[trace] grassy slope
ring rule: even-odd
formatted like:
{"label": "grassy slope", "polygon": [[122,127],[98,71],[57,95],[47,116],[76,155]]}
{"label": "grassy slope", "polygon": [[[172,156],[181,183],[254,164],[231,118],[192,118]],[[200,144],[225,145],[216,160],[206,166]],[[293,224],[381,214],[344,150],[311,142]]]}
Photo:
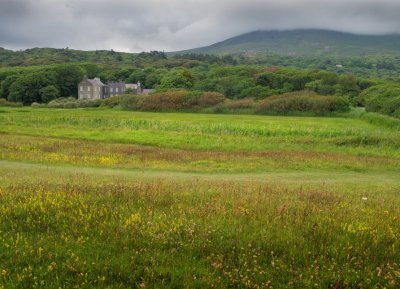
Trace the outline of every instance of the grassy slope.
{"label": "grassy slope", "polygon": [[400,283],[399,253],[400,249],[399,147],[398,125],[378,125],[379,121],[366,118],[310,118],[125,112],[110,110],[89,110],[9,109],[1,108],[0,120],[0,288],[61,288],[209,288],[313,288],[351,287],[364,288],[379,287],[396,288]]}

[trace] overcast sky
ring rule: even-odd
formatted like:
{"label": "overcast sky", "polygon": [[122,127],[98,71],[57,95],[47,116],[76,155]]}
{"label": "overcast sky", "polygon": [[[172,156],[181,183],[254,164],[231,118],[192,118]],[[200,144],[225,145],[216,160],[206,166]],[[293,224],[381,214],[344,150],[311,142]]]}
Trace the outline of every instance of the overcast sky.
{"label": "overcast sky", "polygon": [[185,49],[208,45],[242,33],[258,30],[266,30],[304,28],[318,28],[368,34],[400,33],[400,0],[0,0],[0,46],[13,50],[37,47],[67,47],[86,50],[107,49],[136,52],[154,50],[169,51]]}

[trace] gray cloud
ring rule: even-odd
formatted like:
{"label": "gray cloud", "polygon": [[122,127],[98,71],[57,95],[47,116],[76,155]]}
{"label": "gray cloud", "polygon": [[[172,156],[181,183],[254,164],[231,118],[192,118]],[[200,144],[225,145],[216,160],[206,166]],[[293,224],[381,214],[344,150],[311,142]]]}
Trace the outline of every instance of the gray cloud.
{"label": "gray cloud", "polygon": [[271,29],[319,28],[366,34],[400,33],[400,1],[394,0],[270,0],[157,0],[0,0],[0,46],[13,49],[36,47],[69,47],[79,49],[112,49],[122,51],[160,50],[171,51],[208,45],[226,38],[254,30]]}

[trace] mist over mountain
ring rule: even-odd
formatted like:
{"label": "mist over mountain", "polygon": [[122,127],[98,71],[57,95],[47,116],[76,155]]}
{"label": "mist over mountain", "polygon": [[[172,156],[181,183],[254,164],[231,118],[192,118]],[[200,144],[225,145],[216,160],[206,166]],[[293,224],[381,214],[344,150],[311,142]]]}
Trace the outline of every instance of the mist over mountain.
{"label": "mist over mountain", "polygon": [[175,52],[176,53],[226,54],[245,53],[250,55],[253,53],[276,53],[281,55],[302,56],[336,56],[340,57],[365,56],[400,55],[400,34],[376,35],[364,35],[325,30],[309,29],[304,30],[268,31],[255,31],[244,34],[207,46],[183,51]]}

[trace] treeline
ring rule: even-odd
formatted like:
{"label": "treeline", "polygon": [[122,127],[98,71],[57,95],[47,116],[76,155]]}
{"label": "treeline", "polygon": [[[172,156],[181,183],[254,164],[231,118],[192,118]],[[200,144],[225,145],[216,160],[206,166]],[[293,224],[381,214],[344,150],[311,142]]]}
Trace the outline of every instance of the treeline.
{"label": "treeline", "polygon": [[111,80],[120,80],[130,83],[141,82],[145,88],[166,89],[181,89],[218,92],[231,99],[237,99],[250,98],[261,99],[274,95],[303,90],[311,90],[323,95],[339,95],[349,98],[353,103],[357,103],[357,97],[361,91],[377,83],[377,81],[359,79],[350,75],[339,75],[330,72],[315,70],[301,70],[289,68],[283,68],[243,65],[239,66],[223,65],[211,65],[204,62],[200,62],[190,67],[180,63],[173,67],[163,67],[131,68],[127,67],[117,68],[87,64],[66,64],[20,68],[12,68],[0,69],[0,96],[11,101],[23,102],[25,104],[48,102],[59,97],[77,96],[77,86],[84,75],[91,77],[99,76],[104,82]]}
{"label": "treeline", "polygon": [[256,53],[249,56],[245,53],[242,53],[234,56],[238,63],[253,65],[263,65],[285,67],[292,67],[304,69],[316,69],[323,70],[340,74],[350,74],[366,78],[382,78],[393,81],[400,81],[400,56],[369,56],[347,57],[321,56],[317,57],[305,56],[287,56],[265,53]]}
{"label": "treeline", "polygon": [[53,65],[51,66],[5,69],[0,70],[0,97],[16,102],[21,102],[25,104],[30,104],[34,102],[48,102],[60,96],[77,96],[77,85],[85,74],[91,74],[94,67],[93,65],[75,65],[64,64],[62,65]]}
{"label": "treeline", "polygon": [[189,91],[187,90],[170,90],[157,92],[150,95],[134,95],[128,94],[112,97],[108,99],[98,99],[94,100],[70,98],[59,98],[51,101],[47,104],[41,104],[34,102],[31,106],[35,108],[61,108],[65,109],[103,107],[119,107],[125,110],[144,111],[152,111],[156,112],[165,111],[184,111],[197,112],[230,113],[265,114],[291,114],[291,113],[311,115],[324,115],[336,113],[346,112],[350,110],[350,104],[345,98],[334,96],[321,96],[314,92],[306,91],[293,92],[267,98],[262,100],[248,99],[228,99],[222,94],[215,92]]}
{"label": "treeline", "polygon": [[67,48],[60,49],[52,48],[35,48],[17,51],[8,50],[0,47],[0,66],[6,67],[21,66],[46,65],[52,64],[73,63],[79,63],[83,62],[96,64],[119,65],[127,65],[138,64],[140,65],[148,63],[154,64],[155,62],[167,59],[165,52],[155,51],[145,52],[137,54],[133,53],[118,52],[111,50],[101,50],[89,51],[75,50]]}
{"label": "treeline", "polygon": [[268,66],[291,67],[306,69],[318,69],[341,74],[352,74],[361,77],[376,77],[383,78],[395,81],[399,81],[400,65],[400,56],[379,56],[340,57],[330,56],[320,56],[316,57],[308,56],[288,56],[261,52],[255,53],[250,53],[246,52],[229,55],[197,54],[193,53],[185,54],[168,54],[164,52],[156,51],[137,53],[127,53],[110,50],[83,51],[66,48],[62,49],[48,48],[36,48],[19,51],[12,51],[0,47],[0,67],[9,67],[43,65],[70,63],[90,63],[98,65],[105,65],[116,68],[126,67],[147,68],[151,67],[164,68],[170,68],[179,66],[189,68],[206,63],[210,65],[214,64],[223,65],[259,65]]}
{"label": "treeline", "polygon": [[142,68],[129,66],[120,68],[86,63],[59,64],[55,65],[7,68],[0,69],[0,97],[13,102],[21,102],[26,105],[33,103],[47,103],[54,99],[61,97],[77,97],[77,86],[84,75],[91,77],[99,77],[105,82],[112,80],[120,80],[130,83],[141,82],[145,88],[154,88],[158,90],[171,90],[182,89],[190,91],[214,92],[219,93],[228,99],[249,99],[262,100],[269,97],[299,91],[311,91],[323,96],[339,96],[345,99],[354,106],[364,106],[370,111],[376,111],[391,115],[398,115],[398,94],[399,83],[376,79],[361,78],[346,74],[342,75],[327,71],[310,69],[299,69],[284,67],[267,67],[259,65],[243,65],[211,64],[201,60],[189,60],[180,58],[163,67],[153,66]]}

